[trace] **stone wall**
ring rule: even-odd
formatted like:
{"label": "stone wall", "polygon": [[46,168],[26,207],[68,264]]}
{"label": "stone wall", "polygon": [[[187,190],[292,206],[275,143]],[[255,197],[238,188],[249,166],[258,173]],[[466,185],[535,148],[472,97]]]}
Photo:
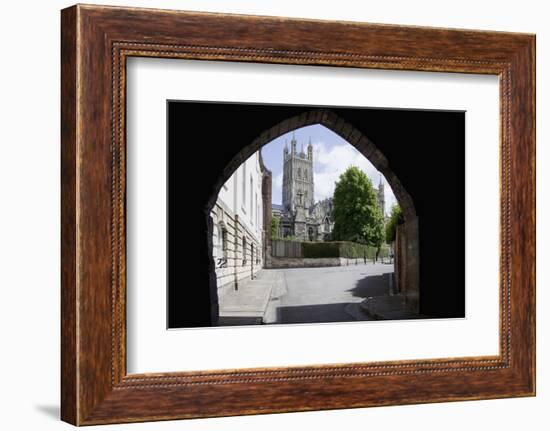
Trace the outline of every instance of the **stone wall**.
{"label": "stone wall", "polygon": [[414,312],[419,312],[419,254],[418,231],[418,219],[415,218],[397,226],[396,230],[395,253],[395,274],[398,291],[404,296],[407,307]]}
{"label": "stone wall", "polygon": [[[228,289],[238,289],[239,284],[249,279],[257,274],[263,266],[263,253],[261,241],[247,229],[245,225],[241,223],[238,216],[228,211],[223,210],[222,204],[218,203],[214,211],[212,212],[214,224],[213,247],[213,255],[216,268],[216,276],[218,291]],[[226,249],[223,251],[223,240],[221,236],[225,230],[226,238]],[[223,211],[223,223],[219,223],[222,217],[218,215]],[[245,246],[243,250],[243,238],[245,238]]]}
{"label": "stone wall", "polygon": [[[333,258],[286,258],[268,257],[266,260],[266,268],[276,269],[291,268],[304,268],[327,267],[358,265],[366,264],[363,259]],[[367,260],[367,263],[372,263],[372,260]]]}

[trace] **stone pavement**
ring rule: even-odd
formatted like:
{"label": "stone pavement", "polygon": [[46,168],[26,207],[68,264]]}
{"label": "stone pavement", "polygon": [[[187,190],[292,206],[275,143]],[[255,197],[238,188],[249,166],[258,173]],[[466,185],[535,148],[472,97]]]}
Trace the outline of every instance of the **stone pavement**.
{"label": "stone pavement", "polygon": [[218,326],[252,325],[264,323],[264,314],[265,314],[272,295],[282,295],[284,292],[284,284],[281,274],[273,271],[265,270],[261,270],[253,280],[249,280],[240,284],[238,290],[227,290],[219,297],[220,315]]}
{"label": "stone pavement", "polygon": [[415,319],[423,317],[407,309],[404,299],[402,295],[388,295],[384,296],[376,296],[367,298],[359,304],[360,307],[363,312],[374,320],[392,320]]}
{"label": "stone pavement", "polygon": [[239,290],[227,290],[219,297],[220,311],[219,326],[231,326],[290,323],[312,323],[375,320],[394,320],[420,318],[421,317],[408,311],[401,296],[392,293],[393,265],[378,263],[365,264],[342,267],[286,269],[265,269],[259,272],[255,279],[240,284]]}
{"label": "stone pavement", "polygon": [[375,320],[360,308],[361,301],[372,296],[389,295],[391,275],[394,266],[390,264],[373,263],[369,261],[367,264],[362,263],[355,265],[332,267],[277,269],[271,271],[283,274],[286,291],[285,295],[273,295],[264,323],[316,323],[345,322],[357,320]]}

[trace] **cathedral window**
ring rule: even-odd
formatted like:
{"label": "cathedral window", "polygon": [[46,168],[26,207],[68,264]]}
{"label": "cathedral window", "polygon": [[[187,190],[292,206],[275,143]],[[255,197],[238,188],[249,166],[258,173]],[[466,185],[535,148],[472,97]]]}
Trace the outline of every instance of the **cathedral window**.
{"label": "cathedral window", "polygon": [[301,168],[298,168],[297,173],[297,178],[301,178]]}

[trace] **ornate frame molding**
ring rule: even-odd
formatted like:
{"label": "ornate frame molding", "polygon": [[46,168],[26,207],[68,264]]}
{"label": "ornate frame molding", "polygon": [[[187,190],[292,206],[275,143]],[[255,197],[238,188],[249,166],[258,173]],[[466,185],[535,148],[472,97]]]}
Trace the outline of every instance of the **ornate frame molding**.
{"label": "ornate frame molding", "polygon": [[[62,11],[62,419],[76,425],[337,408],[535,395],[535,211],[534,72],[535,40],[533,35],[349,23],[78,5]],[[125,134],[126,60],[130,56],[342,66],[349,67],[494,74],[500,76],[501,132],[501,211],[500,354],[495,357],[474,357],[297,367],[127,375],[125,306],[126,284],[125,239]],[[337,42],[329,38],[308,42],[304,36],[313,31],[317,34],[342,34]],[[261,36],[251,30],[257,24],[271,30]],[[252,390],[263,393],[251,401],[244,395]],[[214,32],[202,31],[205,26],[218,29]]]}

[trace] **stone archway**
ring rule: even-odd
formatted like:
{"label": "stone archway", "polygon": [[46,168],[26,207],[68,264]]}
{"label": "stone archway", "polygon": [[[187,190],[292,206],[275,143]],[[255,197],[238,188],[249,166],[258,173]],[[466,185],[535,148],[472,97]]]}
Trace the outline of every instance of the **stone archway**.
{"label": "stone archway", "polygon": [[[207,203],[205,210],[207,219],[209,248],[213,247],[211,241],[213,226],[210,213],[215,204],[218,195],[223,185],[244,161],[266,144],[283,135],[298,128],[317,124],[322,125],[338,135],[364,155],[387,180],[402,210],[404,221],[399,230],[399,248],[402,254],[399,265],[396,265],[397,277],[401,292],[405,298],[407,307],[418,313],[419,305],[419,239],[418,218],[413,200],[391,168],[387,158],[362,132],[329,109],[323,108],[306,111],[299,115],[287,119],[264,131],[247,146],[242,148],[239,152],[224,169],[217,181]],[[266,223],[271,220],[271,178],[266,178],[263,183],[265,189],[264,200],[269,199],[269,205],[264,205],[264,230],[269,231],[271,226]],[[215,277],[210,277],[211,293],[214,297],[213,301],[217,302],[217,293]],[[267,253],[269,253],[271,239],[269,235],[265,235]]]}

